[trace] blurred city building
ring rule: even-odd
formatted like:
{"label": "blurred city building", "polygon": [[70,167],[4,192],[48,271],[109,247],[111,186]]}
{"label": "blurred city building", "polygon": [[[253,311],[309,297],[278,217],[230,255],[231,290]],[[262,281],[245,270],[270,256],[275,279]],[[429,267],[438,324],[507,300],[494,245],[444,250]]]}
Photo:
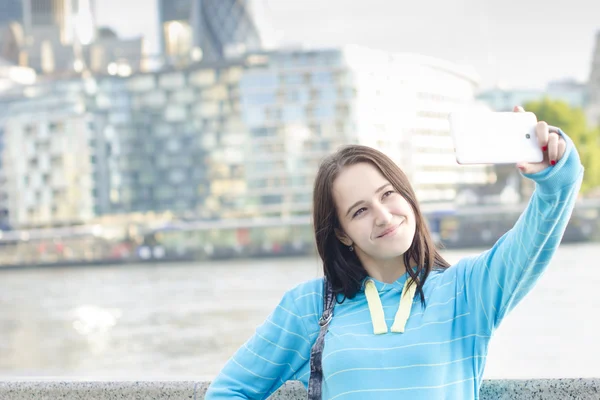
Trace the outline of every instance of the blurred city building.
{"label": "blurred city building", "polygon": [[58,81],[41,83],[26,88],[21,99],[14,98],[8,106],[9,115],[4,115],[2,164],[8,213],[8,221],[12,227],[34,227],[79,224],[93,218],[93,169],[90,143],[91,129],[91,117],[85,110],[85,94],[81,88],[81,82]]}
{"label": "blurred city building", "polygon": [[511,111],[515,105],[523,105],[528,102],[537,101],[541,100],[546,97],[550,99],[562,101],[574,108],[586,109],[588,102],[588,85],[571,79],[549,82],[545,90],[533,89],[506,89],[498,87],[480,92],[476,95],[477,100],[482,102],[489,106],[491,110],[498,111]]}
{"label": "blurred city building", "polygon": [[143,38],[120,39],[109,29],[96,27],[94,12],[94,0],[8,0],[0,6],[1,15],[0,20],[0,56],[15,64],[32,68],[39,74],[51,77],[78,75],[87,72],[103,74],[108,72],[125,75],[144,69],[144,60],[147,58]]}
{"label": "blurred city building", "polygon": [[416,55],[396,55],[354,46],[328,50],[283,50],[253,53],[245,57],[150,73],[134,73],[130,76],[104,76],[47,80],[28,87],[18,101],[12,100],[5,121],[5,162],[11,223],[19,227],[83,221],[99,214],[172,211],[182,217],[193,219],[217,219],[271,217],[284,218],[310,214],[312,183],[321,158],[345,143],[359,143],[379,148],[402,165],[423,204],[452,205],[458,185],[469,183],[485,184],[492,179],[486,167],[460,167],[455,163],[447,120],[448,112],[472,103],[478,80],[474,74],[449,63]]}
{"label": "blurred city building", "polygon": [[595,40],[595,44],[592,55],[590,73],[588,85],[589,95],[589,104],[587,105],[586,114],[588,119],[593,125],[600,126],[600,31],[598,31]]}
{"label": "blurred city building", "polygon": [[246,0],[159,0],[159,34],[162,52],[167,59],[168,64],[182,65],[202,60],[213,62],[227,58],[238,57],[250,51],[255,51],[262,48],[261,38],[252,13],[251,1]]}
{"label": "blurred city building", "polygon": [[[492,89],[478,94],[479,77],[472,69],[443,60],[416,54],[395,54],[354,45],[328,49],[270,48],[262,21],[258,25],[260,1],[206,0],[164,0],[157,2],[163,63],[159,69],[149,69],[144,38],[121,39],[110,28],[96,27],[92,0],[4,0],[0,6],[0,239],[14,250],[6,253],[6,264],[59,258],[35,249],[60,235],[60,240],[72,240],[73,259],[101,259],[110,247],[110,254],[131,254],[138,245],[142,259],[175,254],[184,259],[233,255],[296,254],[309,252],[313,242],[310,220],[313,183],[321,159],[345,144],[363,144],[380,149],[400,165],[409,178],[436,237],[455,245],[470,234],[469,243],[480,243],[479,230],[470,229],[473,223],[487,224],[492,219],[499,230],[483,239],[489,242],[519,214],[522,188],[513,167],[510,174],[488,166],[460,166],[456,164],[447,116],[454,110],[483,105],[491,110],[508,111],[512,106],[548,96],[588,110],[591,120],[600,118],[599,53],[597,45],[589,86],[571,81],[551,82],[545,91]],[[45,227],[57,230],[20,231]]]}
{"label": "blurred city building", "polygon": [[458,167],[454,157],[447,117],[449,112],[472,104],[477,86],[477,78],[474,72],[442,60],[410,54],[395,54],[354,46],[339,49],[323,50],[282,50],[249,57],[252,61],[241,80],[242,115],[249,134],[248,155],[244,164],[249,190],[247,197],[250,212],[281,216],[310,213],[313,180],[321,158],[344,144],[355,143],[368,145],[382,150],[398,162],[410,179],[422,203],[451,204],[456,195],[456,185],[463,183],[485,183],[491,181],[486,167]]}

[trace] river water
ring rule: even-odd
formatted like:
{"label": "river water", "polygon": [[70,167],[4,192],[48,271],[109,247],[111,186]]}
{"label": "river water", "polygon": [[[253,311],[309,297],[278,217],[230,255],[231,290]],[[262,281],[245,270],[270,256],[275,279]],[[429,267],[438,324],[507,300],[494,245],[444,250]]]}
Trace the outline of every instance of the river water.
{"label": "river water", "polygon": [[[0,375],[3,379],[148,380],[211,380],[227,359],[254,331],[276,305],[285,291],[305,280],[321,275],[319,262],[313,258],[296,258],[183,264],[136,265],[0,271],[1,286],[0,295]],[[561,246],[550,268],[530,295],[509,315],[492,340],[486,371],[486,378],[575,377],[600,377],[600,265],[600,243]],[[444,251],[444,256],[451,262],[479,250]]]}

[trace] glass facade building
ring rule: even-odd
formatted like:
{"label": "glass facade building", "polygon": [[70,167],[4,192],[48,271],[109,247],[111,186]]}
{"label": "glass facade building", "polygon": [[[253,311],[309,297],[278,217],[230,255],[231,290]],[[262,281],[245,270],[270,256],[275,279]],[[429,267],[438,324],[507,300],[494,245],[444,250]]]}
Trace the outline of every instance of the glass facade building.
{"label": "glass facade building", "polygon": [[23,5],[22,0],[4,0],[0,2],[0,28],[1,28],[13,21],[22,22],[23,16]]}
{"label": "glass facade building", "polygon": [[283,217],[306,215],[310,212],[313,181],[320,159],[343,144],[354,143],[368,145],[382,150],[398,163],[409,177],[421,202],[432,206],[451,205],[461,184],[484,184],[493,179],[487,167],[475,166],[467,167],[456,165],[447,117],[451,111],[472,105],[478,77],[471,71],[441,60],[409,54],[396,55],[356,46],[336,49],[312,51],[281,50],[254,56],[242,79],[240,88],[243,118],[249,133],[249,154],[246,159],[246,176],[248,184],[248,207],[250,215],[261,214]]}
{"label": "glass facade building", "polygon": [[[448,112],[472,104],[477,81],[471,73],[443,61],[411,55],[394,55],[353,46],[326,50],[286,50],[254,52],[241,58],[149,73],[135,73],[128,77],[104,75],[87,80],[78,79],[46,81],[29,87],[19,100],[11,102],[3,124],[5,139],[18,144],[5,147],[3,165],[9,173],[8,197],[16,223],[26,225],[57,216],[79,221],[94,215],[169,211],[182,218],[205,220],[224,220],[273,218],[285,220],[310,216],[313,180],[322,157],[345,144],[356,143],[377,147],[394,159],[408,175],[423,205],[451,204],[459,184],[485,184],[490,178],[487,168],[458,166],[454,159],[447,118]],[[53,201],[72,195],[51,192],[66,185],[75,188],[81,210],[59,211]],[[41,212],[27,208],[43,199],[48,209]],[[75,142],[63,148],[48,137]],[[47,184],[50,192],[25,181]],[[24,165],[17,155],[29,154]],[[74,180],[63,182],[61,177],[72,176]],[[19,200],[20,196],[31,197],[31,202]]]}
{"label": "glass facade building", "polygon": [[247,0],[159,0],[159,29],[163,53],[173,60],[190,57],[195,60],[214,61],[237,56],[249,51],[255,51],[261,48],[261,41],[258,29],[255,25]]}
{"label": "glass facade building", "polygon": [[62,81],[40,84],[26,88],[22,99],[13,99],[7,107],[8,112],[3,120],[4,142],[2,157],[2,173],[4,177],[9,223],[15,227],[33,227],[77,224],[88,220],[94,216],[92,150],[89,143],[93,128],[91,115],[86,111],[86,98],[80,82],[74,81]]}

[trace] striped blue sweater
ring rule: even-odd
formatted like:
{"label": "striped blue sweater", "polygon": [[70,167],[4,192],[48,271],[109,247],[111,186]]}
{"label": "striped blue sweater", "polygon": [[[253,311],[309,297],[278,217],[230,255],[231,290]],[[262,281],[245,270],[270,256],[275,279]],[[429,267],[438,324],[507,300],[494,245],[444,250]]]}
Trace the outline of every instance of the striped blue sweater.
{"label": "striped blue sweater", "polygon": [[[477,399],[485,364],[490,337],[506,315],[532,288],[545,269],[558,246],[572,211],[581,183],[584,170],[571,140],[563,135],[567,141],[566,153],[556,166],[528,176],[536,182],[536,189],[526,209],[514,227],[501,238],[491,249],[476,256],[465,258],[446,270],[433,272],[425,283],[426,308],[422,307],[419,296],[414,297],[408,320],[403,333],[392,332],[391,327],[398,309],[401,295],[407,274],[390,284],[370,279],[377,289],[383,310],[387,332],[376,334],[364,289],[351,299],[335,306],[333,319],[326,337],[323,355],[323,398],[344,400],[365,399]],[[288,380],[298,380],[308,386],[310,350],[319,332],[318,320],[322,312],[322,278],[300,284],[286,293],[277,307],[255,333],[230,359],[208,389],[205,399],[265,399]]]}

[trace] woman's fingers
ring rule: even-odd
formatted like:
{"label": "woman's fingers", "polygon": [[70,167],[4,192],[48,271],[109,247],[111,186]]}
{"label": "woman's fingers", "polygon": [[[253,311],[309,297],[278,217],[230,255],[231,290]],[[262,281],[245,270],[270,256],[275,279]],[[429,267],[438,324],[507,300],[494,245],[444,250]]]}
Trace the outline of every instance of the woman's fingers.
{"label": "woman's fingers", "polygon": [[541,121],[537,123],[536,128],[536,133],[538,141],[538,143],[544,152],[548,149],[549,132],[549,128],[547,123],[543,121]]}
{"label": "woman's fingers", "polygon": [[548,146],[548,158],[550,165],[555,165],[559,158],[558,159],[559,151],[559,135],[555,133],[551,133],[550,135],[549,133],[547,148]]}

